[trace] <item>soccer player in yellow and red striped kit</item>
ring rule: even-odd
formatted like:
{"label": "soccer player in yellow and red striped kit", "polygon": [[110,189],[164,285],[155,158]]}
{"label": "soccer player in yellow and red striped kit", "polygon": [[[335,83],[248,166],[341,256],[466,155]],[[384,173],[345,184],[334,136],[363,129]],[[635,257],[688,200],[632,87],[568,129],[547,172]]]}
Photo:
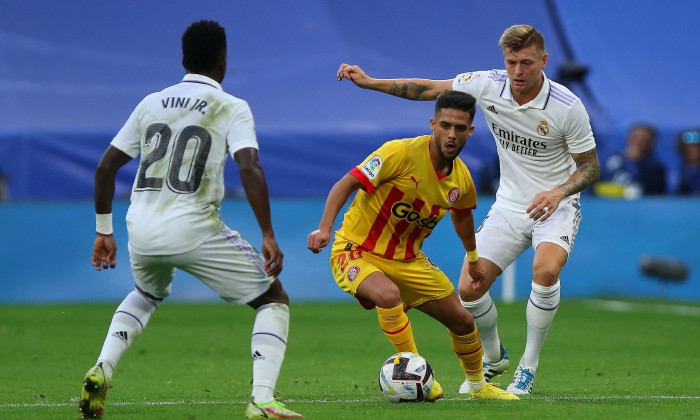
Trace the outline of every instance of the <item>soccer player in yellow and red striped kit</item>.
{"label": "soccer player in yellow and red striped kit", "polygon": [[[315,254],[330,243],[334,221],[351,194],[359,189],[345,215],[341,228],[335,232],[330,261],[334,277],[340,288],[356,297],[367,310],[376,307],[380,326],[397,351],[418,352],[406,310],[413,307],[436,319],[448,328],[453,349],[460,361],[470,386],[470,397],[476,399],[518,399],[518,397],[485,382],[482,369],[482,348],[473,317],[460,303],[454,287],[447,277],[421,250],[424,239],[430,235],[440,219],[449,212],[456,231],[468,253],[469,267],[473,288],[479,288],[483,285],[484,271],[477,254],[472,210],[476,207],[476,191],[468,169],[458,156],[474,129],[475,98],[463,92],[447,91],[437,98],[434,118],[429,119],[432,134],[387,142],[337,182],[330,191],[318,229],[309,234],[307,247]],[[434,401],[445,394],[436,380],[427,400]]]}

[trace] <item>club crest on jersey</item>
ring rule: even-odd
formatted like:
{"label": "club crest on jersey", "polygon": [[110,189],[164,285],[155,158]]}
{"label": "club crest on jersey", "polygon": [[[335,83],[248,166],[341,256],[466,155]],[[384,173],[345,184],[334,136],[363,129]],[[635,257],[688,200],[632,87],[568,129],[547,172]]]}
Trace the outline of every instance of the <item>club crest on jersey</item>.
{"label": "club crest on jersey", "polygon": [[464,73],[459,76],[458,79],[459,82],[466,82],[470,80],[474,74],[471,72],[467,73]]}
{"label": "club crest on jersey", "polygon": [[459,188],[455,187],[449,191],[447,196],[448,202],[450,205],[454,205],[458,199],[461,193]]}
{"label": "club crest on jersey", "polygon": [[347,277],[349,282],[352,283],[357,277],[359,275],[360,269],[358,266],[353,266],[348,269]]}
{"label": "club crest on jersey", "polygon": [[540,135],[545,136],[549,133],[549,129],[547,121],[544,120],[543,119],[537,127],[537,131]]}
{"label": "club crest on jersey", "polygon": [[370,159],[367,163],[362,166],[361,172],[365,174],[370,180],[376,177],[381,167],[382,163],[382,159],[378,156],[374,156],[374,157]]}

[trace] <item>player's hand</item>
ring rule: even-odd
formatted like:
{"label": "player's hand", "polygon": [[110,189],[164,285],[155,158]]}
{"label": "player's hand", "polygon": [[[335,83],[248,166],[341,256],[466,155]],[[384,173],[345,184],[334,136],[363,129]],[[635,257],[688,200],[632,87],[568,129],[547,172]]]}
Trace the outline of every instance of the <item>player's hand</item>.
{"label": "player's hand", "polygon": [[114,268],[116,264],[116,253],[117,247],[113,235],[109,235],[97,234],[94,244],[91,260],[92,265],[99,271],[103,269]]}
{"label": "player's hand", "polygon": [[338,81],[340,81],[345,78],[351,81],[355,84],[360,87],[365,87],[367,82],[372,79],[357,65],[351,65],[344,63],[340,65],[337,75]]}
{"label": "player's hand", "polygon": [[542,222],[548,219],[555,211],[557,209],[560,202],[564,197],[564,193],[559,187],[555,187],[554,189],[536,194],[531,204],[526,211],[531,219]]}
{"label": "player's hand", "polygon": [[282,269],[283,254],[274,237],[263,237],[262,249],[262,253],[265,259],[265,266],[266,272],[269,276],[276,277],[281,273]]}
{"label": "player's hand", "polygon": [[473,290],[477,290],[484,286],[486,278],[486,271],[480,258],[477,261],[472,263],[468,263],[468,268],[471,279],[471,285]]}
{"label": "player's hand", "polygon": [[323,247],[327,246],[330,240],[330,232],[322,232],[318,229],[313,231],[309,234],[307,244],[307,248],[316,254],[321,252]]}

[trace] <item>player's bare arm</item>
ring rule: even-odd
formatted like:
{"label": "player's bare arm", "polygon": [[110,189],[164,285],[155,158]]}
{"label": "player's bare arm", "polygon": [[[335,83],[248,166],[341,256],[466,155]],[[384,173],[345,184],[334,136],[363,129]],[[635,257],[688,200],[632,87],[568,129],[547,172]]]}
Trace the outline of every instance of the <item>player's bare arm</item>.
{"label": "player's bare arm", "polygon": [[350,65],[343,63],[340,67],[337,74],[338,80],[345,78],[351,81],[359,87],[366,89],[375,90],[405,99],[425,101],[430,100],[434,100],[444,91],[451,90],[452,86],[452,79],[442,80],[418,79],[413,78],[407,79],[376,79],[369,76],[357,65]]}
{"label": "player's bare arm", "polygon": [[245,191],[248,200],[255,215],[262,232],[263,240],[261,248],[261,252],[265,258],[265,265],[268,276],[277,276],[281,273],[282,269],[283,254],[278,245],[275,238],[271,222],[268,189],[263,170],[258,159],[258,151],[254,148],[244,148],[234,152],[234,160],[238,163],[241,182]]}
{"label": "player's bare arm", "polygon": [[541,192],[536,195],[533,200],[527,211],[531,218],[542,221],[547,220],[557,208],[561,200],[566,197],[579,192],[592,185],[599,178],[600,172],[600,167],[597,155],[596,149],[594,148],[586,152],[575,154],[572,153],[572,157],[577,165],[577,169],[564,184],[560,185],[549,191]]}
{"label": "player's bare arm", "polygon": [[350,195],[362,186],[355,176],[347,174],[337,182],[336,182],[330,191],[325,204],[323,214],[318,228],[309,234],[306,247],[314,253],[320,253],[323,247],[327,246],[330,241],[333,225],[338,214],[347,201]]}
{"label": "player's bare arm", "polygon": [[577,154],[571,154],[577,165],[577,169],[567,181],[567,182],[559,186],[565,196],[571,195],[581,191],[590,186],[598,180],[600,175],[600,166],[596,149],[594,148],[589,151]]}
{"label": "player's bare arm", "polygon": [[112,209],[112,204],[115,188],[115,180],[118,170],[132,159],[129,155],[115,147],[110,145],[104,153],[96,169],[95,176],[95,183],[94,200],[96,213],[103,214],[111,213]]}
{"label": "player's bare arm", "polygon": [[[95,186],[94,196],[95,210],[97,214],[108,214],[112,212],[112,205],[115,187],[115,179],[117,171],[132,159],[131,157],[117,148],[110,145],[103,155],[96,169],[95,176]],[[97,233],[95,238],[91,260],[91,264],[99,271],[103,269],[114,268],[116,265],[116,252],[117,248],[116,243],[112,234],[108,235]]]}
{"label": "player's bare arm", "polygon": [[[451,210],[450,213],[455,230],[463,245],[466,251],[473,251],[477,249],[476,244],[473,213],[471,210],[463,214]],[[485,283],[485,279],[486,271],[480,258],[478,261],[468,263],[468,269],[471,280],[471,287],[475,290],[481,288]]]}

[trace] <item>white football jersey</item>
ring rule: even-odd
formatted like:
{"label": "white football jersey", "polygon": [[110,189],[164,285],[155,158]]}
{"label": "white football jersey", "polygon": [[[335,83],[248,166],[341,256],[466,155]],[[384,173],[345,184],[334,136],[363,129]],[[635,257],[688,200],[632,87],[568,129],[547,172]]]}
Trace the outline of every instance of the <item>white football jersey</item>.
{"label": "white football jersey", "polygon": [[133,186],[127,217],[130,249],[139,254],[148,255],[164,255],[181,253],[191,250],[222,229],[223,225],[218,212],[224,193],[223,171],[227,156],[245,147],[258,148],[252,114],[247,102],[224,92],[219,83],[203,75],[187,74],[180,83],[149,95],[140,102],[111,144],[134,158],[141,154],[140,165]]}
{"label": "white football jersey", "polygon": [[[593,149],[595,144],[588,115],[580,99],[565,87],[544,77],[544,84],[536,98],[524,105],[519,105],[512,96],[506,70],[492,70],[462,73],[453,80],[453,89],[473,95],[482,111],[497,144],[501,176],[496,198],[496,204],[513,211],[525,211],[537,193],[549,190],[566,182],[577,168],[570,153],[580,153]],[[566,198],[567,200],[579,197],[578,193]]]}

